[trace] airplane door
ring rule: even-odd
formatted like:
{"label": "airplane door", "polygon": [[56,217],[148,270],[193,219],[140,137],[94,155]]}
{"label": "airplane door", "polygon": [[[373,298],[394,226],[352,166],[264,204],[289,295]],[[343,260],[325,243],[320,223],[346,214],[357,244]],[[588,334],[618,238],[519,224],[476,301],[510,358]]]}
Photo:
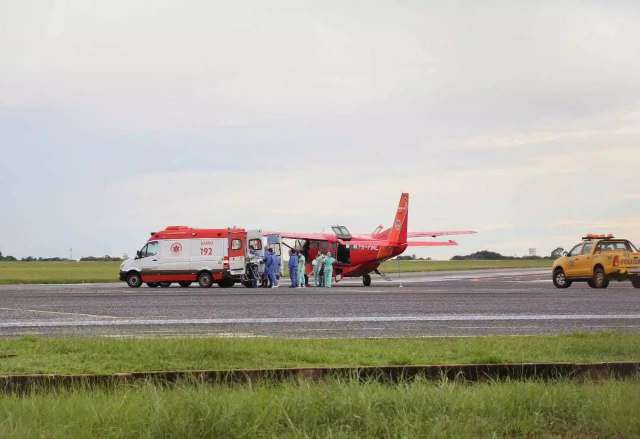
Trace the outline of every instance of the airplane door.
{"label": "airplane door", "polygon": [[342,244],[338,244],[337,249],[337,253],[336,258],[339,263],[348,264],[350,263],[350,248],[347,246]]}

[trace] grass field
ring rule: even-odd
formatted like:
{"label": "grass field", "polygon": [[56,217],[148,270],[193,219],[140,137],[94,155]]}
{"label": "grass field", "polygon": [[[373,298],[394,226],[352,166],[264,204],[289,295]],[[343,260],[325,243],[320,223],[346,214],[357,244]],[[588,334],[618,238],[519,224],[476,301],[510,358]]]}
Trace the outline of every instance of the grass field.
{"label": "grass field", "polygon": [[471,384],[448,382],[433,383],[421,381],[396,384],[329,380],[316,383],[305,381],[278,384],[260,383],[234,387],[185,384],[169,387],[158,387],[146,384],[110,389],[63,391],[56,393],[35,393],[24,396],[0,396],[0,438],[85,438],[89,437],[112,438],[306,438],[310,437],[349,438],[499,437],[596,438],[636,438],[640,436],[640,384],[638,380],[577,383],[564,381],[552,382],[510,382]]}
{"label": "grass field", "polygon": [[16,357],[0,358],[0,373],[107,373],[166,370],[186,370],[320,366],[355,366],[472,363],[527,362],[563,361],[572,362],[640,361],[640,335],[617,333],[597,333],[556,336],[506,336],[463,338],[300,340],[263,338],[140,338],[124,339],[102,338],[46,338],[28,337],[0,340],[0,353],[14,353]]}
{"label": "grass field", "polygon": [[[0,284],[40,284],[118,282],[119,262],[0,262]],[[551,262],[547,260],[529,260],[471,261],[400,261],[400,272],[421,272],[455,270],[514,268],[550,268]],[[381,271],[392,274],[398,272],[398,263],[394,261],[388,261],[381,266]]]}
{"label": "grass field", "polygon": [[0,284],[49,283],[54,283],[117,282],[119,270],[120,262],[0,262]]}
{"label": "grass field", "polygon": [[[411,381],[394,384],[333,379],[315,381],[300,379],[279,383],[260,381],[249,384],[215,385],[187,382],[166,386],[143,383],[102,387],[0,395],[0,437],[23,438],[141,438],[169,437],[182,438],[289,438],[452,437],[513,437],[640,438],[640,380],[585,382],[564,381],[505,381],[480,383]],[[577,361],[584,362],[640,360],[640,335],[613,333],[556,336],[405,339],[308,340],[189,338],[149,338],[127,339],[97,338],[25,338],[0,340],[0,354],[13,353],[16,357],[0,359],[0,373],[104,373],[151,370],[248,368],[322,365],[327,366],[552,361]]]}
{"label": "grass field", "polygon": [[[490,269],[513,268],[551,268],[552,261],[544,259],[533,260],[513,259],[508,260],[473,260],[451,261],[399,261],[400,272],[421,272],[459,270]],[[398,261],[386,261],[381,267],[381,270],[386,273],[394,273],[398,271]]]}

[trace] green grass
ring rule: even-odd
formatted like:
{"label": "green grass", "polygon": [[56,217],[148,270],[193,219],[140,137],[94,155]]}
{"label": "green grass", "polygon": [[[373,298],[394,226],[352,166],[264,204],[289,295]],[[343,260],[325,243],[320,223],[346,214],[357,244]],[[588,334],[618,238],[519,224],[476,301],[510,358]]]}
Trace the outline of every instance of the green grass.
{"label": "green grass", "polygon": [[105,373],[162,370],[185,370],[322,366],[352,366],[471,363],[534,362],[564,361],[571,362],[640,361],[640,335],[617,333],[599,333],[556,336],[509,336],[458,338],[384,339],[338,339],[316,340],[258,338],[141,338],[125,339],[103,338],[48,338],[28,337],[0,340],[0,353],[15,353],[14,357],[0,359],[0,373]]}
{"label": "green grass", "polygon": [[[399,261],[400,272],[416,272],[447,271],[485,269],[524,268],[551,268],[552,261],[544,259],[531,260],[515,259],[510,259],[506,260],[473,260],[451,261]],[[385,262],[381,266],[381,270],[386,273],[394,273],[398,271],[398,262],[394,260]]]}
{"label": "green grass", "polygon": [[[47,284],[80,283],[118,282],[119,262],[0,262],[0,284]],[[551,262],[547,260],[519,260],[485,261],[400,261],[400,272],[419,272],[457,270],[486,269],[513,268],[550,268]],[[389,261],[381,265],[382,272],[393,273],[398,271],[397,261]],[[285,277],[289,275],[285,267]]]}
{"label": "green grass", "polygon": [[419,438],[427,437],[450,438],[500,437],[587,438],[640,438],[640,380],[577,383],[565,381],[551,382],[510,382],[471,384],[448,382],[433,383],[420,381],[396,384],[329,380],[317,383],[302,381],[277,384],[262,383],[233,387],[183,384],[171,387],[158,387],[147,384],[111,389],[61,391],[57,393],[35,393],[24,396],[0,396],[0,438],[85,438],[89,437],[112,438],[320,438]]}
{"label": "green grass", "polygon": [[0,284],[53,283],[78,283],[119,282],[118,277],[120,262],[0,262]]}

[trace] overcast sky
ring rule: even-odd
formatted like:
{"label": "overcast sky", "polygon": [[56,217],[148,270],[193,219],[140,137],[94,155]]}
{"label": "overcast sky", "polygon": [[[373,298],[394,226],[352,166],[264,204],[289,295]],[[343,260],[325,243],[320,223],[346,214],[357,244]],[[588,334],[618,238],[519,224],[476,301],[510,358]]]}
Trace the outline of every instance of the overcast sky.
{"label": "overcast sky", "polygon": [[611,232],[640,242],[640,4],[635,1],[376,1],[280,1],[0,0],[0,252],[17,256],[67,256],[71,246],[75,256],[133,253],[154,230],[178,224],[206,227],[238,226],[317,232],[330,223],[345,223],[352,231],[369,232],[379,224],[390,225],[401,191],[410,192],[410,229],[417,230],[473,228],[480,234],[459,239],[460,248],[424,250],[415,253],[439,258],[484,249],[522,255],[532,246],[544,255],[557,246],[568,247],[585,232]]}

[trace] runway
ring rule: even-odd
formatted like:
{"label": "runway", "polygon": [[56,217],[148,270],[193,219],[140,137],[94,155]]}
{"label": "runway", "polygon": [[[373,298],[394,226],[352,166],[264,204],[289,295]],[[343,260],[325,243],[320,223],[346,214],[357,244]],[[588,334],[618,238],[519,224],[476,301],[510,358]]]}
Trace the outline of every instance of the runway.
{"label": "runway", "polygon": [[551,285],[549,270],[516,269],[404,274],[392,281],[374,278],[374,286],[366,288],[357,280],[348,280],[331,289],[291,289],[284,286],[278,289],[210,288],[131,289],[122,284],[43,285],[0,285],[0,336],[16,336],[29,334],[48,335],[166,336],[177,335],[252,336],[304,337],[308,338],[347,337],[463,336],[498,334],[534,334],[613,330],[640,332],[640,290],[632,288],[630,283],[612,283],[608,290],[595,290],[582,283],[565,290],[558,290]]}

